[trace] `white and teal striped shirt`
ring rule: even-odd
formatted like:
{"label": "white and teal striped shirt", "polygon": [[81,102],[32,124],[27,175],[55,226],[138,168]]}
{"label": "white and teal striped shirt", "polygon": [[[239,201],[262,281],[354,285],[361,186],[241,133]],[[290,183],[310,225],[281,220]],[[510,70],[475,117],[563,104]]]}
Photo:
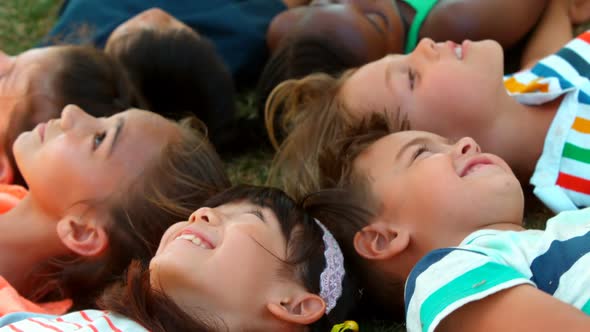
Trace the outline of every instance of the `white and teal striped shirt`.
{"label": "white and teal striped shirt", "polygon": [[536,230],[515,231],[481,230],[470,234],[459,247],[438,249],[425,256],[413,269],[406,282],[405,290],[406,322],[408,331],[433,331],[443,319],[462,306],[470,302],[476,301],[503,290],[522,284],[530,284],[545,292],[590,314],[590,208],[564,212],[547,221],[546,231]]}

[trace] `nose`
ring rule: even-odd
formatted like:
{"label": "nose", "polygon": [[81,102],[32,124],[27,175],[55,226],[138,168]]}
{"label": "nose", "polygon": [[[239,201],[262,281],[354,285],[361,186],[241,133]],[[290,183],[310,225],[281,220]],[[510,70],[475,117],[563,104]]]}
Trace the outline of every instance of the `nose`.
{"label": "nose", "polygon": [[431,60],[435,60],[439,58],[439,52],[438,52],[436,44],[432,39],[428,38],[423,38],[418,44],[416,48],[412,53],[421,55],[427,59]]}
{"label": "nose", "polygon": [[191,214],[189,218],[189,222],[191,223],[204,222],[213,225],[218,225],[221,220],[220,218],[214,209],[207,207],[202,207],[197,210]]}
{"label": "nose", "polygon": [[85,112],[79,107],[75,105],[66,105],[62,111],[60,119],[60,124],[63,131],[73,128],[77,123],[86,123],[90,120],[94,120],[96,119],[89,115]]}
{"label": "nose", "polygon": [[455,143],[454,148],[455,151],[458,156],[481,153],[481,149],[480,147],[474,139],[470,137],[463,137]]}

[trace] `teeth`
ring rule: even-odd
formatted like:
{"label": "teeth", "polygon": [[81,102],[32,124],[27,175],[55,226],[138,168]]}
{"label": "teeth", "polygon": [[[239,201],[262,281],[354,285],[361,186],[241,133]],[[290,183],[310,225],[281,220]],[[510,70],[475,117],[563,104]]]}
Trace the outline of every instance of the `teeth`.
{"label": "teeth", "polygon": [[462,48],[460,46],[456,46],[454,50],[456,55],[459,60],[463,59],[462,58]]}
{"label": "teeth", "polygon": [[180,235],[177,239],[181,239],[185,240],[192,241],[196,238],[196,236],[192,234],[182,234],[184,235]]}
{"label": "teeth", "polygon": [[186,240],[191,242],[196,245],[204,249],[211,249],[198,237],[197,237],[193,234],[185,234],[178,236],[176,239]]}

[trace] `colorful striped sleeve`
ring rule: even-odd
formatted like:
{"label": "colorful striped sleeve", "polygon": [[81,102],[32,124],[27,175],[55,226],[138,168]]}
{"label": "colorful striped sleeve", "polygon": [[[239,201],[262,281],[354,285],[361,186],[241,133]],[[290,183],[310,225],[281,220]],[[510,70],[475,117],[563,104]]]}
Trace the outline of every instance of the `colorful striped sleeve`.
{"label": "colorful striped sleeve", "polygon": [[137,323],[125,317],[105,311],[93,310],[84,310],[57,317],[40,316],[36,317],[29,317],[21,321],[12,323],[0,328],[1,332],[7,331],[40,332],[64,332],[68,331],[85,332],[147,332],[147,330]]}
{"label": "colorful striped sleeve", "polygon": [[489,257],[479,252],[458,248],[445,248],[431,252],[418,263],[412,271],[406,283],[405,295],[407,328],[409,332],[426,331],[434,331],[437,326],[443,319],[462,306],[468,303],[479,300],[497,292],[522,284],[533,284],[528,278],[512,268],[492,261]]}

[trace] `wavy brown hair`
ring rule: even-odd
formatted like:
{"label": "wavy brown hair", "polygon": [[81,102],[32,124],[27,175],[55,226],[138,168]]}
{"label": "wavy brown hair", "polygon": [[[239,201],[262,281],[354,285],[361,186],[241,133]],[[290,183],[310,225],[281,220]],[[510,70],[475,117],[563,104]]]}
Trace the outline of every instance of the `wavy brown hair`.
{"label": "wavy brown hair", "polygon": [[133,179],[131,184],[106,200],[97,203],[108,213],[107,232],[109,243],[107,250],[100,257],[88,258],[70,256],[57,258],[37,268],[31,277],[36,286],[33,293],[24,295],[35,301],[43,301],[60,299],[67,297],[74,299],[74,308],[81,308],[93,306],[96,298],[106,286],[119,279],[133,258],[144,263],[153,256],[163,233],[172,224],[182,220],[187,220],[191,213],[202,206],[203,202],[213,195],[229,187],[230,183],[224,171],[223,164],[205,135],[204,126],[196,119],[185,119],[177,123],[178,134],[171,138],[156,160],[146,167],[144,171]]}
{"label": "wavy brown hair", "polygon": [[[314,74],[298,80],[289,80],[282,83],[273,90],[266,103],[265,112],[265,123],[268,135],[274,147],[278,150],[273,161],[269,174],[268,183],[280,187],[296,199],[300,199],[308,193],[320,190],[319,181],[318,156],[324,148],[342,136],[346,130],[354,123],[354,119],[350,116],[345,106],[337,97],[344,81],[351,75],[352,69],[344,73],[339,79],[325,74]],[[279,146],[279,141],[283,132],[289,133]]]}

